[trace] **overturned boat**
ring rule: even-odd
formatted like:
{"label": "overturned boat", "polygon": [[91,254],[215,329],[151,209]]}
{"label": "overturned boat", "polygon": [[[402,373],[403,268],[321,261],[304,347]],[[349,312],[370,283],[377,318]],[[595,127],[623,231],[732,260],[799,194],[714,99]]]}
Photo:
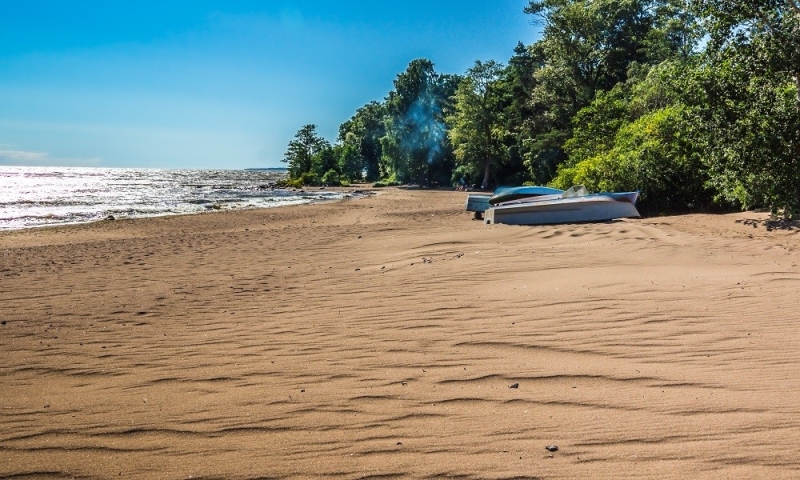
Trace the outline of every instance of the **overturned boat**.
{"label": "overturned boat", "polygon": [[495,205],[525,198],[538,197],[549,195],[561,195],[565,192],[559,189],[543,186],[520,186],[518,187],[498,187],[493,193],[489,201],[490,205]]}
{"label": "overturned boat", "polygon": [[491,194],[469,194],[467,200],[466,205],[466,210],[474,212],[476,219],[480,219],[486,210],[490,209],[493,205],[525,198],[541,197],[547,195],[561,195],[564,191],[558,189],[542,186],[522,186],[518,187],[499,187]]}
{"label": "overturned boat", "polygon": [[635,206],[639,192],[611,192],[591,194],[582,186],[575,186],[561,193],[520,198],[495,204],[484,212],[484,220],[486,224],[534,225],[607,221],[619,218],[633,218],[641,216]]}

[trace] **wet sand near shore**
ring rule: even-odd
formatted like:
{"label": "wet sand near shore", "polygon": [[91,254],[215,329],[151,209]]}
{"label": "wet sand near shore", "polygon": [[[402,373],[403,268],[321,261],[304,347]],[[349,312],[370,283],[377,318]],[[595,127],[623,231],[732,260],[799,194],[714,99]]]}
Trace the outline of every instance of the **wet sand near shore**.
{"label": "wet sand near shore", "polygon": [[489,478],[798,478],[800,474],[800,237],[797,228],[770,228],[765,214],[689,215],[588,224],[527,227],[483,224],[463,209],[466,193],[387,189],[370,198],[314,205],[121,221],[0,233],[0,478]]}

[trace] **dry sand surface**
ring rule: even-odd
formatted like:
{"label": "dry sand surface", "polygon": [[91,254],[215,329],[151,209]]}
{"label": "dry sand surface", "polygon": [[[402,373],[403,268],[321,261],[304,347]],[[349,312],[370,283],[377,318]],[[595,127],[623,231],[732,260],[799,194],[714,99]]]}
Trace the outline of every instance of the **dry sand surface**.
{"label": "dry sand surface", "polygon": [[536,227],[485,225],[463,210],[465,193],[388,189],[371,198],[334,203],[0,233],[0,477],[47,478],[627,478],[799,478],[800,470],[800,237],[795,228],[767,229],[765,214],[693,215],[591,224]]}

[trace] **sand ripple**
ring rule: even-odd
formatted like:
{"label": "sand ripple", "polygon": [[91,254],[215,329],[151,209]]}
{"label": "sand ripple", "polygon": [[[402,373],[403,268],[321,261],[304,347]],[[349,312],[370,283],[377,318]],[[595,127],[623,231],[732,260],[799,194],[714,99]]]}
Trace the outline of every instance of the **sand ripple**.
{"label": "sand ripple", "polygon": [[[768,230],[759,214],[672,217],[581,225],[541,227],[486,226],[463,211],[463,193],[389,190],[374,198],[330,204],[97,224],[0,234],[0,423],[0,477],[21,478],[354,478],[797,478],[800,474],[800,332],[797,309],[800,299],[800,237],[791,230]],[[554,454],[543,449],[551,443],[560,447]]]}

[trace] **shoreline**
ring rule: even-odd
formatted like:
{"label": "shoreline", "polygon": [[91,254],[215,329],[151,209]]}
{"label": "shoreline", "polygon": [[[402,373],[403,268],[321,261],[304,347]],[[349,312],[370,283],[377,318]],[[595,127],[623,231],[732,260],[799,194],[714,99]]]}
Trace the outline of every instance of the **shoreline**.
{"label": "shoreline", "polygon": [[8,229],[0,228],[0,235],[7,232],[15,232],[33,229],[43,229],[100,223],[110,221],[120,221],[167,217],[199,215],[224,211],[243,211],[257,209],[267,209],[288,207],[302,205],[342,201],[361,198],[375,194],[375,190],[366,185],[359,185],[359,188],[354,189],[350,187],[307,187],[303,189],[289,189],[301,193],[318,191],[331,192],[340,192],[343,196],[339,198],[331,198],[299,200],[294,203],[286,203],[269,206],[252,206],[223,208],[216,204],[201,211],[191,212],[173,212],[148,215],[128,216],[115,217],[112,213],[103,218],[81,221],[28,226]]}
{"label": "shoreline", "polygon": [[311,202],[319,198],[340,197],[345,193],[305,190],[276,187],[285,176],[274,171],[149,169],[15,167],[0,172],[4,182],[0,182],[0,197],[5,197],[0,212],[0,230],[5,231],[45,226],[89,223],[110,218],[142,218],[183,214],[201,213],[212,210],[239,209],[276,206]]}
{"label": "shoreline", "polygon": [[0,475],[165,478],[194,476],[236,478],[357,478],[361,476],[503,478],[525,477],[558,478],[638,477],[683,478],[757,477],[792,478],[798,469],[800,368],[798,319],[794,308],[800,299],[800,237],[795,230],[766,230],[766,214],[691,215],[593,224],[522,227],[482,224],[464,210],[465,192],[386,188],[367,198],[264,209],[236,210],[0,232],[0,365],[2,397]]}

